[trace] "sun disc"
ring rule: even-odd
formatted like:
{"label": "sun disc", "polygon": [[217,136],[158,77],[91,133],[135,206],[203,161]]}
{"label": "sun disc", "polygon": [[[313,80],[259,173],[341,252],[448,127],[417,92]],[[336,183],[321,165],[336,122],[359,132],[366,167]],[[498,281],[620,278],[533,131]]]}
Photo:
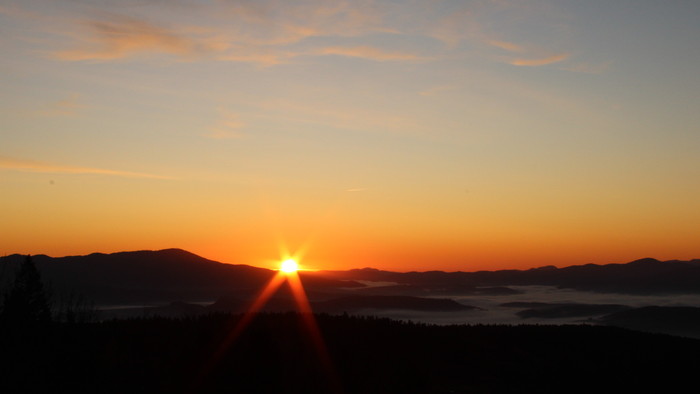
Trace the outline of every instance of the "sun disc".
{"label": "sun disc", "polygon": [[280,270],[286,273],[290,273],[295,272],[298,270],[298,266],[297,262],[293,259],[288,259],[281,262]]}

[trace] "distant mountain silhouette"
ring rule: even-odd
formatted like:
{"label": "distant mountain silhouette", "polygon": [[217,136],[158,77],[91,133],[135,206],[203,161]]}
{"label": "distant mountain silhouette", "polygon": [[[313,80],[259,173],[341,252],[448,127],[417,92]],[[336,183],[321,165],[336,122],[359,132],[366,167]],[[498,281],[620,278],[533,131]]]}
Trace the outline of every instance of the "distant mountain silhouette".
{"label": "distant mountain silhouette", "polygon": [[[526,285],[545,285],[593,291],[642,294],[679,293],[700,293],[700,260],[663,262],[647,258],[624,264],[595,265],[591,264],[561,268],[549,266],[526,270],[512,270],[465,272],[428,271],[424,272],[392,272],[368,268],[343,271],[300,272],[301,279],[311,300],[315,302],[327,301],[352,295],[369,297],[378,296],[443,297],[449,295],[496,295],[518,293],[507,286]],[[99,305],[165,303],[178,300],[190,302],[215,300],[224,295],[248,302],[275,275],[276,271],[244,265],[226,264],[204,258],[180,249],[168,249],[157,251],[141,251],[106,254],[96,253],[85,256],[72,256],[56,258],[40,255],[32,257],[44,280],[54,292],[70,291],[82,294]],[[25,257],[20,255],[0,257],[0,272],[12,272]],[[390,298],[354,298],[352,302],[385,302]],[[276,300],[282,309],[286,308],[284,297],[279,296]],[[363,284],[358,281],[379,282],[380,286]],[[411,300],[411,307],[415,309],[417,300]]]}
{"label": "distant mountain silhouette", "polygon": [[[43,255],[32,256],[44,280],[56,291],[72,291],[82,294],[100,304],[138,303],[179,300],[214,300],[223,294],[238,293],[244,296],[254,295],[275,275],[276,271],[244,265],[226,264],[207,259],[180,249],[168,249],[157,251],[145,251],[123,252],[109,254],[95,253],[85,256],[73,256],[54,258]],[[343,287],[362,286],[351,281],[341,281],[314,276],[308,277],[302,275],[302,280],[306,287],[313,290],[332,289]],[[25,258],[19,254],[0,258],[0,264],[10,267],[6,271],[12,271]]]}
{"label": "distant mountain silhouette", "polygon": [[590,264],[558,268],[551,266],[522,270],[510,270],[467,272],[450,272],[436,271],[399,273],[368,268],[345,271],[325,271],[321,274],[337,279],[362,281],[393,282],[397,284],[383,289],[370,289],[367,291],[380,291],[384,294],[414,294],[418,293],[431,294],[475,294],[490,288],[503,289],[503,286],[532,285],[544,285],[592,291],[637,294],[684,293],[700,293],[700,260],[683,261],[673,260],[664,262],[654,259],[646,258],[623,264],[610,264],[604,265]]}

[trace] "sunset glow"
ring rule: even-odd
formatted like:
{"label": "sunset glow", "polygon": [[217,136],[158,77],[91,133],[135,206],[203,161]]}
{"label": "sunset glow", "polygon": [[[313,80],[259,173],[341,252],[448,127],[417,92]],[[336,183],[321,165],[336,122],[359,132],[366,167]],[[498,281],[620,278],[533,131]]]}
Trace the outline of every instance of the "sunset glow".
{"label": "sunset glow", "polygon": [[53,256],[181,248],[216,261],[280,270],[277,249],[281,239],[291,246],[308,245],[302,268],[347,269],[367,267],[400,271],[525,269],[540,266],[624,262],[644,257],[685,260],[700,257],[700,154],[700,113],[697,109],[700,24],[700,2],[635,1],[633,13],[628,2],[536,0],[399,2],[395,1],[214,1],[146,2],[39,0],[7,0],[0,5],[2,89],[0,93],[0,254],[47,254]]}

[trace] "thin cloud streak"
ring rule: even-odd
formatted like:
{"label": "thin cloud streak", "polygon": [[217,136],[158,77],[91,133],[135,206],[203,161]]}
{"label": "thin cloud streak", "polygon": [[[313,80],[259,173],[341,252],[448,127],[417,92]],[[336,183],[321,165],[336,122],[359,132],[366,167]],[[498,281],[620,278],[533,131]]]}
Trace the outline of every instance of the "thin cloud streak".
{"label": "thin cloud streak", "polygon": [[235,50],[230,53],[219,56],[216,60],[256,64],[263,67],[267,67],[289,63],[291,59],[301,55],[302,54],[293,52],[274,50],[260,50],[241,49],[239,50]]}
{"label": "thin cloud streak", "polygon": [[508,52],[520,54],[520,56],[530,56],[533,58],[518,58],[509,60],[508,63],[512,65],[521,66],[542,66],[560,62],[569,58],[571,54],[567,53],[551,54],[551,51],[532,45],[521,45],[506,41],[491,39],[486,42],[492,46]]}
{"label": "thin cloud streak", "polygon": [[509,42],[497,40],[492,40],[488,41],[489,44],[498,48],[511,52],[525,52],[525,48],[522,46]]}
{"label": "thin cloud streak", "polygon": [[425,60],[425,58],[410,53],[392,52],[384,51],[378,48],[368,46],[346,47],[335,46],[323,48],[318,51],[318,54],[325,55],[336,55],[348,57],[355,57],[378,61],[412,61]]}
{"label": "thin cloud streak", "polygon": [[205,136],[214,139],[239,139],[245,136],[241,130],[247,125],[239,118],[241,117],[237,114],[223,109],[219,109],[221,116],[221,118],[217,125],[212,128],[210,133]]}
{"label": "thin cloud streak", "polygon": [[102,175],[132,178],[143,178],[154,179],[173,180],[177,178],[150,174],[106,169],[55,164],[37,161],[16,159],[4,157],[0,157],[0,169],[23,171],[42,173],[68,174],[83,175]]}
{"label": "thin cloud streak", "polygon": [[542,66],[560,62],[565,60],[569,58],[571,54],[565,53],[542,58],[530,59],[515,59],[509,62],[511,64],[517,66]]}
{"label": "thin cloud streak", "polygon": [[0,5],[0,15],[5,15],[9,17],[15,18],[34,19],[38,19],[42,17],[35,13],[22,8],[15,5]]}
{"label": "thin cloud streak", "polygon": [[259,107],[263,112],[263,116],[279,119],[284,119],[289,122],[300,123],[318,124],[343,129],[366,130],[381,130],[387,132],[406,134],[419,134],[425,132],[420,121],[409,115],[398,113],[387,113],[359,108],[347,108],[339,109],[320,102],[310,104],[302,104],[298,102],[281,99],[260,103]]}
{"label": "thin cloud streak", "polygon": [[595,64],[585,63],[576,64],[566,67],[561,68],[567,71],[579,73],[592,74],[602,74],[606,72],[610,67],[610,63]]}
{"label": "thin cloud streak", "polygon": [[76,116],[80,110],[84,109],[87,106],[81,103],[79,94],[74,93],[69,95],[65,98],[51,103],[44,108],[35,112],[37,115],[53,117],[53,116],[68,117]]}
{"label": "thin cloud streak", "polygon": [[439,86],[435,86],[419,92],[419,95],[424,96],[434,96],[444,92],[455,90],[456,90],[456,87],[451,85],[441,85]]}

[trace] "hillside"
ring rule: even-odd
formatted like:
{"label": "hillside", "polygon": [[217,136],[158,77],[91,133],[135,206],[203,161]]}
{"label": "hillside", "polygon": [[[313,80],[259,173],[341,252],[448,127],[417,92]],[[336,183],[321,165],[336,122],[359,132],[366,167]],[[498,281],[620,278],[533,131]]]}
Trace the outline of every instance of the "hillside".
{"label": "hillside", "polygon": [[[33,260],[40,271],[43,279],[56,293],[73,292],[82,294],[99,304],[124,304],[172,301],[176,300],[205,301],[213,300],[224,294],[239,294],[245,297],[254,295],[275,275],[276,271],[244,265],[225,264],[204,258],[180,249],[168,249],[157,251],[144,251],[124,252],[108,254],[96,253],[84,256],[72,256],[55,258],[43,255],[32,256]],[[320,277],[301,277],[307,288],[313,291],[320,291],[342,287],[359,286],[355,283]],[[19,254],[0,258],[5,272],[14,272],[15,268],[25,257]]]}

